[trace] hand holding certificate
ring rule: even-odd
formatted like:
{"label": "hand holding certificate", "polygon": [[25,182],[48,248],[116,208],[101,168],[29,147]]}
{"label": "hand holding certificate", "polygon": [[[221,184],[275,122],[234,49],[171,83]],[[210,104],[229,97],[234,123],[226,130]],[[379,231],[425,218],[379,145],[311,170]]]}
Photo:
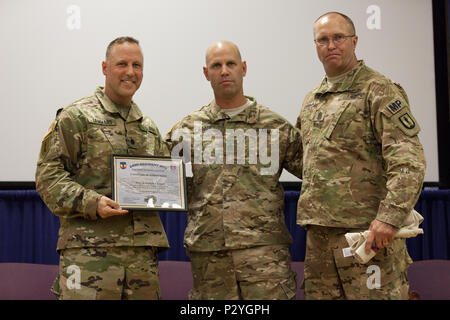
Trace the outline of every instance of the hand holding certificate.
{"label": "hand holding certificate", "polygon": [[118,155],[112,155],[112,184],[113,198],[123,209],[144,210],[148,210],[187,211],[185,171],[182,159],[174,159],[167,157]]}

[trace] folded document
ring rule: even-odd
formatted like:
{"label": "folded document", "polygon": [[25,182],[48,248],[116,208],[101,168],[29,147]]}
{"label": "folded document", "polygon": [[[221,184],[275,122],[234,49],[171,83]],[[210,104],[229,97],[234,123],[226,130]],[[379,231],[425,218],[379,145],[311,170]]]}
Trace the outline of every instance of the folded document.
{"label": "folded document", "polygon": [[[366,240],[371,231],[367,230],[363,232],[349,233],[345,233],[345,237],[357,261],[363,264],[367,263],[371,258],[375,256],[377,252],[372,249],[368,255],[365,250]],[[413,209],[407,217],[403,223],[403,225],[397,232],[394,237],[397,238],[408,238],[417,236],[419,234],[423,234],[423,229],[417,227],[422,223],[424,219],[417,211]]]}

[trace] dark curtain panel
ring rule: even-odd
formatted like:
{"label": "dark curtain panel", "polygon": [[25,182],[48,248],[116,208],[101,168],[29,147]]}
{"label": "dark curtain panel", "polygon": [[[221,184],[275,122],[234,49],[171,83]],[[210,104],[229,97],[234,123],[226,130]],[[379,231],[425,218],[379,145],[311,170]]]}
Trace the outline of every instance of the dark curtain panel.
{"label": "dark curtain panel", "polygon": [[[0,262],[20,262],[44,264],[58,264],[59,257],[56,251],[57,234],[59,226],[59,219],[51,213],[34,190],[19,190],[9,191],[0,191]],[[424,230],[424,234],[407,240],[408,250],[413,260],[445,259],[450,260],[450,190],[426,189],[422,193],[418,202],[414,208],[426,218],[421,226]],[[183,243],[184,232],[187,222],[186,213],[180,212],[161,212],[160,215],[170,243],[170,249],[160,252],[159,256],[160,260],[188,260]],[[285,191],[285,222],[294,240],[290,248],[293,261],[303,261],[305,256],[305,247],[306,233],[304,229],[296,224],[296,209],[299,196],[299,191]]]}

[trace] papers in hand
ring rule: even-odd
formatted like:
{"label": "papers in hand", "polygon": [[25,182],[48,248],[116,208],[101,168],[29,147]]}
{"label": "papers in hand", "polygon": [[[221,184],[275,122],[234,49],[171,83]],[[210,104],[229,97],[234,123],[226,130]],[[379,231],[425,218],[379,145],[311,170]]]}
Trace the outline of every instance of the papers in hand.
{"label": "papers in hand", "polygon": [[[368,255],[365,250],[366,240],[371,231],[367,230],[363,232],[349,233],[345,233],[345,237],[357,261],[363,264],[367,263],[371,259],[375,256],[377,252],[371,249]],[[417,236],[419,234],[424,234],[423,229],[417,227],[423,222],[423,218],[417,211],[413,209],[403,222],[403,226],[398,230],[394,237],[397,238],[408,238]]]}

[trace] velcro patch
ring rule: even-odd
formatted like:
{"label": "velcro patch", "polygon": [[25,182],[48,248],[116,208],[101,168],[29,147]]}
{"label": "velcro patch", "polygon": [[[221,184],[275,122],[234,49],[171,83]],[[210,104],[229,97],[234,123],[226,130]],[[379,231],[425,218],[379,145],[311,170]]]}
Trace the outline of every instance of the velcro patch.
{"label": "velcro patch", "polygon": [[93,124],[97,124],[101,125],[110,126],[116,125],[116,124],[115,120],[111,119],[98,119],[94,118],[89,120],[89,122]]}
{"label": "velcro patch", "polygon": [[420,130],[420,128],[416,120],[408,109],[406,109],[392,117],[392,120],[399,129],[404,133],[409,136],[414,136],[418,134]]}
{"label": "velcro patch", "polygon": [[415,122],[408,113],[403,113],[399,118],[400,121],[402,125],[406,128],[410,130],[414,129],[416,125]]}
{"label": "velcro patch", "polygon": [[150,132],[154,134],[155,135],[157,135],[157,133],[155,129],[154,128],[147,124],[140,123],[139,126],[140,129],[145,132]]}
{"label": "velcro patch", "polygon": [[387,108],[392,114],[393,115],[395,114],[404,108],[406,105],[399,100],[393,100],[387,107]]}

